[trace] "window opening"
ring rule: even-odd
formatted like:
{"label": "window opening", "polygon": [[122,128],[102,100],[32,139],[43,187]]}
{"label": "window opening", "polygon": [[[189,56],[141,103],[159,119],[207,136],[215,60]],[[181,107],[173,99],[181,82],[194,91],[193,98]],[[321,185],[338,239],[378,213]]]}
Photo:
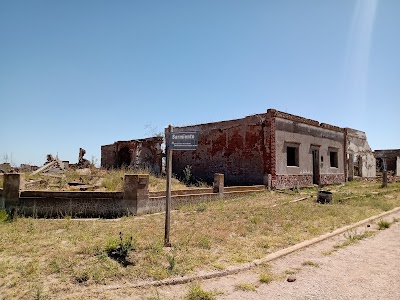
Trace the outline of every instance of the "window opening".
{"label": "window opening", "polygon": [[287,147],[287,166],[299,166],[299,162],[298,147],[288,146]]}

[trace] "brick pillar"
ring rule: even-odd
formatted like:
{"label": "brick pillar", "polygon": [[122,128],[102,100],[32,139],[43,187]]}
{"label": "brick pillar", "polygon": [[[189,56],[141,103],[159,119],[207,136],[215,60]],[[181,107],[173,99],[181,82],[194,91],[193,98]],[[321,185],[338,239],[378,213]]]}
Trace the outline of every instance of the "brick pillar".
{"label": "brick pillar", "polygon": [[18,209],[19,195],[20,183],[21,179],[20,174],[17,173],[13,174],[9,173],[11,174],[4,174],[3,189],[3,196],[4,206],[7,212],[11,212],[12,209]]}
{"label": "brick pillar", "polygon": [[148,188],[149,182],[149,174],[135,174],[133,175],[125,175],[124,180],[124,184],[123,199],[127,208],[127,211],[131,214],[139,215],[140,214],[146,213],[148,209],[147,206],[149,198],[149,192]]}
{"label": "brick pillar", "polygon": [[213,193],[219,193],[219,197],[220,195],[222,198],[224,191],[224,174],[222,174],[216,173],[215,175],[214,173],[213,191]]}
{"label": "brick pillar", "polygon": [[354,156],[353,154],[349,154],[348,165],[348,181],[352,181],[354,178]]}

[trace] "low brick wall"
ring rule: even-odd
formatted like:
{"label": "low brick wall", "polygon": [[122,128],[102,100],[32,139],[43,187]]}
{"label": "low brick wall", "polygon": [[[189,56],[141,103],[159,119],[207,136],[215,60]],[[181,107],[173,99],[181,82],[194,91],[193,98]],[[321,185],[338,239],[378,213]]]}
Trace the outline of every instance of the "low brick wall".
{"label": "low brick wall", "polygon": [[[180,195],[187,195],[198,194],[213,193],[213,188],[195,188],[193,189],[177,190],[171,191],[171,196]],[[149,192],[149,196],[152,197],[159,197],[166,196],[166,191],[158,191],[156,192]]]}
{"label": "low brick wall", "polygon": [[[2,193],[1,201],[1,206],[10,212],[14,209],[20,214],[25,216],[42,217],[63,217],[67,216],[78,217],[103,217],[110,218],[126,215],[135,215],[146,214],[165,211],[166,199],[166,191],[149,193],[148,189],[149,175],[125,175],[123,192],[59,191],[20,191],[20,174],[8,174],[5,181],[6,191]],[[264,186],[228,187],[223,187],[223,174],[216,174],[213,188],[204,188],[172,191],[171,200],[172,209],[176,209],[183,205],[190,204],[194,204],[206,201],[214,201],[222,198],[227,199],[242,196],[246,194],[253,193],[266,190]]]}
{"label": "low brick wall", "polygon": [[[380,176],[378,177],[355,177],[354,176],[353,181],[363,182],[367,182],[382,183],[382,177]],[[395,176],[387,175],[388,183],[399,182],[400,182],[400,176]]]}
{"label": "low brick wall", "polygon": [[[171,195],[171,203],[172,209],[177,209],[184,205],[197,204],[197,203],[213,201],[222,199],[230,199],[239,197],[254,193],[261,192],[265,191],[265,186],[257,186],[258,188],[251,189],[247,187],[238,187],[226,188],[222,196],[218,193],[187,194],[177,195]],[[145,210],[149,213],[154,213],[161,212],[165,211],[166,201],[166,196],[161,196],[157,197],[150,197],[146,205]],[[228,188],[231,191],[226,191]]]}
{"label": "low brick wall", "polygon": [[83,217],[117,217],[135,212],[134,203],[124,200],[122,192],[72,192],[34,191],[22,191],[20,194],[18,209],[19,214],[28,216],[41,217],[62,217],[66,216]]}

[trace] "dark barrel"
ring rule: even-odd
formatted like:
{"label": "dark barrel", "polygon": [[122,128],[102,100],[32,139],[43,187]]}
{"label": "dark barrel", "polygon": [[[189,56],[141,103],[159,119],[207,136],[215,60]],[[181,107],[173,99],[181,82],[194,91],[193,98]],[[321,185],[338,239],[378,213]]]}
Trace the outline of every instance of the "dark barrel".
{"label": "dark barrel", "polygon": [[318,194],[317,198],[317,202],[322,204],[329,203],[331,202],[332,198],[332,192],[326,191],[319,191]]}

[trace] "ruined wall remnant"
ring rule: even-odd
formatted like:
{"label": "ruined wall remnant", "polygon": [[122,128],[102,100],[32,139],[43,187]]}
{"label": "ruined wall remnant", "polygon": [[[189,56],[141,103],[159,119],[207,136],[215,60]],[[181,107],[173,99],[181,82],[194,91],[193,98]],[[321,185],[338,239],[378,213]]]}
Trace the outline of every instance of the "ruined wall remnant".
{"label": "ruined wall remnant", "polygon": [[349,174],[354,174],[354,176],[367,177],[376,177],[376,160],[372,151],[368,143],[365,132],[349,128],[345,128],[347,153],[348,151],[347,160],[352,158],[352,162],[349,162],[348,166],[353,165],[353,170],[349,170]]}
{"label": "ruined wall remnant", "polygon": [[161,173],[162,161],[162,151],[161,146],[163,142],[163,137],[153,137],[150,138],[126,141],[119,141],[109,145],[105,145],[101,147],[101,167],[108,169],[118,169],[122,168],[139,169],[147,169],[157,174]]}
{"label": "ruined wall remnant", "polygon": [[390,150],[376,150],[374,151],[374,155],[376,159],[376,167],[378,172],[382,172],[383,170],[383,161],[385,160],[388,172],[391,173],[396,176],[400,176],[400,149],[394,149]]}
{"label": "ruined wall remnant", "polygon": [[172,161],[173,173],[179,177],[183,177],[183,171],[187,165],[191,166],[191,171],[194,178],[200,179],[209,182],[213,181],[215,173],[221,173],[225,174],[225,183],[228,185],[233,185],[245,183],[250,184],[263,184],[263,177],[266,167],[264,157],[268,148],[266,135],[267,131],[265,120],[265,114],[260,114],[247,117],[241,119],[174,128],[173,132],[192,131],[200,131],[197,150],[191,151],[174,151]]}

